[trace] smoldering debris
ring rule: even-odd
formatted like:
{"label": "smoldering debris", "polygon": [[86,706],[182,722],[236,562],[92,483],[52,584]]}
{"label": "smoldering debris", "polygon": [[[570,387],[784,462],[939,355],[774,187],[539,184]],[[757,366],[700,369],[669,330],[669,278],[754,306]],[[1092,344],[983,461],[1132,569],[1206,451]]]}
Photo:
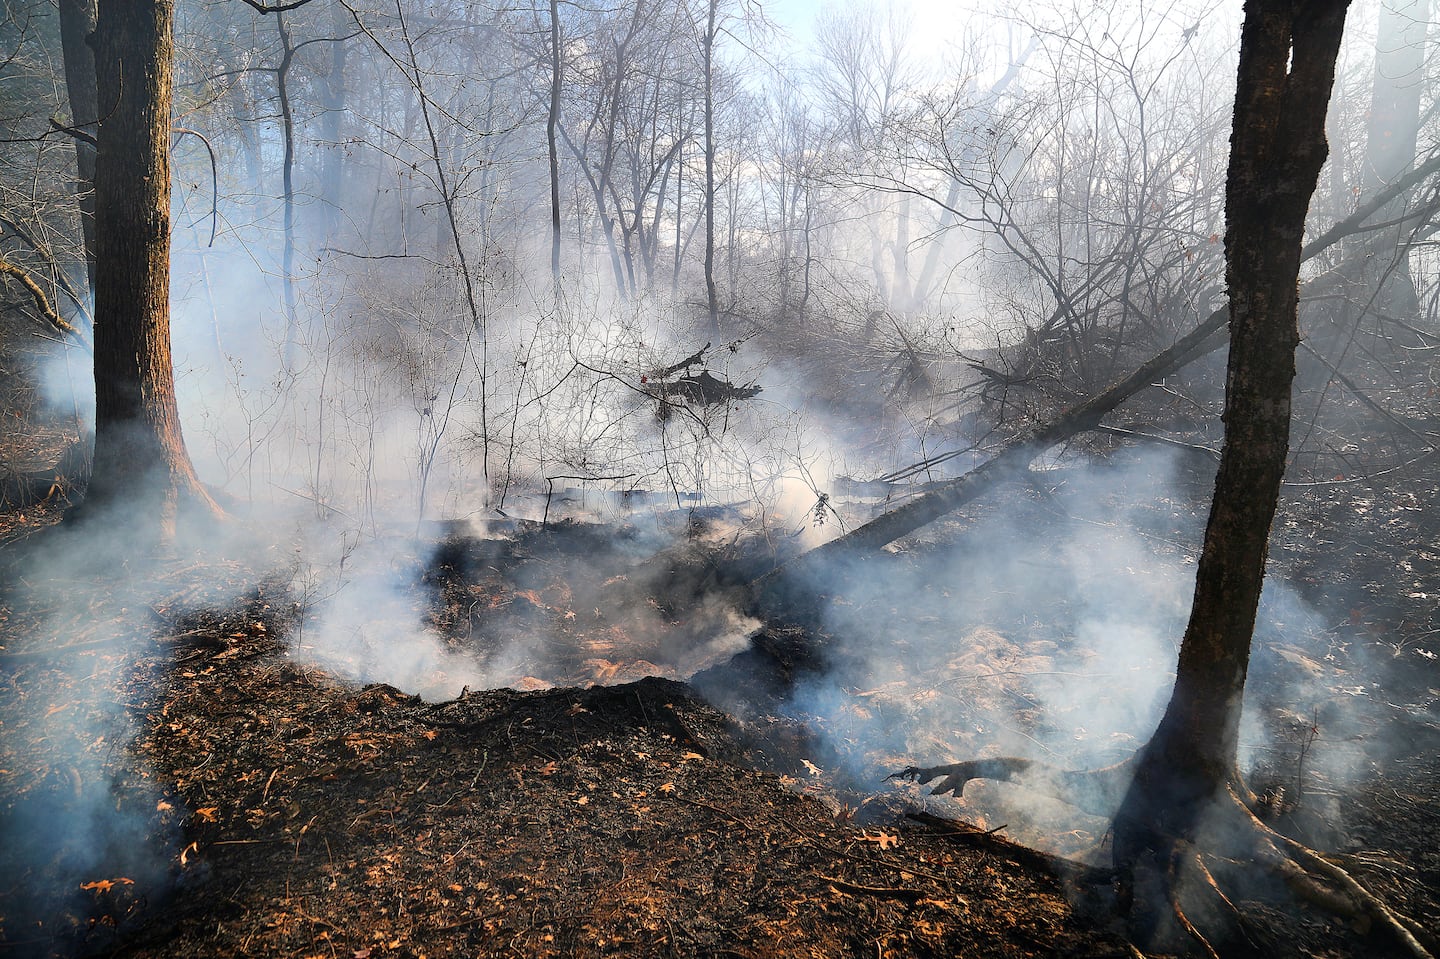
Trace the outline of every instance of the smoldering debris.
{"label": "smoldering debris", "polygon": [[603,525],[576,521],[524,525],[503,539],[458,530],[432,547],[392,541],[356,544],[322,565],[306,564],[292,587],[305,597],[306,614],[292,646],[294,655],[359,682],[384,682],[436,701],[452,697],[465,688],[529,688],[623,682],[649,675],[684,678],[739,651],[759,624],[740,614],[739,592],[744,585],[779,562],[791,539],[767,537],[761,528],[688,516],[682,526]]}
{"label": "smoldering debris", "polygon": [[[695,677],[697,686],[743,717],[759,709],[787,717],[805,728],[811,757],[835,785],[858,797],[874,795],[881,778],[899,768],[1005,755],[1034,758],[1065,769],[1098,768],[1127,758],[1148,739],[1173,684],[1175,660],[1187,618],[1203,517],[1203,482],[1176,475],[1177,463],[1167,455],[1149,455],[1091,470],[1067,468],[1027,489],[1011,489],[927,531],[923,539],[896,545],[858,564],[864,575],[839,567],[817,571],[811,586],[819,596],[812,633],[789,636],[773,627],[754,638],[743,661]],[[1390,749],[1373,715],[1345,693],[1349,673],[1365,667],[1341,652],[1319,613],[1276,576],[1267,589],[1258,628],[1241,760],[1260,783],[1279,765],[1293,784],[1297,771],[1319,792],[1354,779],[1366,750],[1376,760]],[[1092,852],[1106,825],[1020,787],[977,783],[961,799],[941,801],[940,810],[979,822],[1028,822],[1024,840],[1073,855]],[[783,695],[751,678],[768,670],[789,683]],[[1323,736],[1296,718],[1314,710],[1325,719]]]}

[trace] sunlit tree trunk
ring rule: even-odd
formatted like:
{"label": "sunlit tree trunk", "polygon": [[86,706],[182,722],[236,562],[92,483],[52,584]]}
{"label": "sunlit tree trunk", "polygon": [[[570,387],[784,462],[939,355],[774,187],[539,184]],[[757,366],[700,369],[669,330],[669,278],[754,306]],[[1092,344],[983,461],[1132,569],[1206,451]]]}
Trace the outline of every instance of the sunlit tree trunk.
{"label": "sunlit tree trunk", "polygon": [[96,392],[96,436],[93,477],[80,516],[90,516],[100,509],[124,506],[128,516],[140,518],[141,532],[171,533],[178,507],[196,507],[210,515],[219,511],[196,477],[183,441],[173,379],[169,316],[170,195],[169,143],[173,69],[174,0],[107,0],[101,8],[94,43],[100,96],[107,105],[99,126],[96,165],[96,319],[94,365]]}
{"label": "sunlit tree trunk", "polygon": [[1324,124],[1348,0],[1249,0],[1245,6],[1227,188],[1226,248],[1231,340],[1224,419],[1226,435],[1198,571],[1191,617],[1184,636],[1173,694],[1155,735],[1140,753],[1135,779],[1115,823],[1116,863],[1129,864],[1161,837],[1192,837],[1207,806],[1236,781],[1239,720],[1255,620],[1265,572],[1269,535],[1287,459],[1297,330],[1297,283],[1305,218],[1327,150]]}

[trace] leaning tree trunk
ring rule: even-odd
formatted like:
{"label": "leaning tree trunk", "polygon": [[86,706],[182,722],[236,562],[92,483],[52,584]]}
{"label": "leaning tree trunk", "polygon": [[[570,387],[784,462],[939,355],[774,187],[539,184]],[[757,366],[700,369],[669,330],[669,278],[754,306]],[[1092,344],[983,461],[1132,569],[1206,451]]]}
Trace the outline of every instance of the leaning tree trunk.
{"label": "leaning tree trunk", "polygon": [[[1140,390],[1226,343],[1229,305],[1215,311],[1187,335],[1102,392],[1017,436],[990,460],[965,475],[947,481],[842,536],[813,549],[748,586],[750,611],[761,618],[786,618],[795,599],[808,605],[814,573],[829,575],[839,565],[860,562],[870,553],[973,501],[1004,481],[1023,476],[1031,460],[1046,450],[1100,424],[1104,417]],[[1383,189],[1367,198],[1351,213],[1302,248],[1299,259],[1303,262],[1365,230],[1371,217],[1440,171],[1440,154],[1410,168]]]}
{"label": "leaning tree trunk", "polygon": [[98,88],[107,107],[99,127],[96,166],[96,310],[94,364],[96,392],[96,437],[93,476],[80,515],[88,516],[107,507],[125,507],[144,533],[169,534],[178,505],[195,506],[211,514],[219,511],[198,481],[184,445],[174,388],[169,319],[170,110],[172,93],[174,0],[107,0],[101,7],[95,37]]}
{"label": "leaning tree trunk", "polygon": [[1225,413],[1226,436],[1198,570],[1191,617],[1184,636],[1172,698],[1154,736],[1139,754],[1135,777],[1116,820],[1114,853],[1123,870],[1162,841],[1193,838],[1205,810],[1229,789],[1240,789],[1236,764],[1239,722],[1254,625],[1264,577],[1269,535],[1287,459],[1297,330],[1298,274],[1306,213],[1327,151],[1324,123],[1348,0],[1248,0],[1243,26],[1227,188],[1227,279],[1230,301],[1230,346]]}

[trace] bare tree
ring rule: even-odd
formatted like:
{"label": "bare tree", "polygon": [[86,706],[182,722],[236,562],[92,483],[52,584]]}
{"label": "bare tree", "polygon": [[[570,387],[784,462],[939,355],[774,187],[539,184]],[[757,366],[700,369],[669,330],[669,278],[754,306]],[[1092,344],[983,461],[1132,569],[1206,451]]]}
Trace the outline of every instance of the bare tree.
{"label": "bare tree", "polygon": [[1209,144],[1219,136],[1224,114],[1220,89],[1210,80],[1218,46],[1149,11],[1125,25],[1098,15],[1062,31],[1035,29],[1040,63],[1030,81],[1049,89],[1021,91],[999,104],[992,98],[977,115],[949,107],[935,114],[938,167],[964,188],[937,201],[958,220],[980,230],[997,252],[995,277],[1024,278],[1007,305],[1024,319],[1025,333],[1004,372],[1006,383],[1051,381],[1084,394],[1108,380],[1120,367],[1125,346],[1152,348],[1168,341],[1211,307],[1220,290],[1219,163]]}
{"label": "bare tree", "polygon": [[869,266],[876,304],[906,312],[912,307],[909,293],[910,211],[905,199],[874,188],[874,178],[904,182],[909,168],[909,152],[896,146],[923,77],[908,49],[914,22],[891,9],[854,5],[825,12],[816,29],[821,63],[815,76],[819,102],[834,138],[828,153],[830,182],[856,184],[855,201],[859,203],[867,229],[863,254]]}

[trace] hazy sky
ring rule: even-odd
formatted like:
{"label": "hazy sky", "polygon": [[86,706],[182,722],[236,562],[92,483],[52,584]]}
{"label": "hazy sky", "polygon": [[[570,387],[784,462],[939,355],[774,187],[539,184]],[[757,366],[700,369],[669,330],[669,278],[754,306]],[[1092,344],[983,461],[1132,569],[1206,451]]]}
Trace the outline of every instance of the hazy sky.
{"label": "hazy sky", "polygon": [[967,23],[972,22],[973,11],[986,5],[973,3],[962,5],[942,0],[886,0],[876,3],[866,3],[859,0],[837,3],[832,0],[764,0],[763,7],[767,17],[785,29],[800,47],[809,47],[815,21],[823,11],[841,10],[851,7],[893,8],[902,15],[908,15],[915,27],[912,40],[918,50],[939,56],[947,46],[957,42],[963,37]]}
{"label": "hazy sky", "polygon": [[[957,69],[968,71],[994,69],[1001,72],[1030,33],[1006,20],[1017,11],[1014,3],[1002,4],[989,0],[974,0],[958,3],[941,0],[881,0],[871,3],[854,0],[761,0],[766,17],[787,33],[800,61],[814,51],[814,27],[821,14],[833,14],[850,9],[894,10],[897,24],[906,27],[904,46],[907,62],[911,68],[919,67],[942,74]],[[976,39],[987,38],[982,46],[988,53],[989,64],[974,60]]]}

